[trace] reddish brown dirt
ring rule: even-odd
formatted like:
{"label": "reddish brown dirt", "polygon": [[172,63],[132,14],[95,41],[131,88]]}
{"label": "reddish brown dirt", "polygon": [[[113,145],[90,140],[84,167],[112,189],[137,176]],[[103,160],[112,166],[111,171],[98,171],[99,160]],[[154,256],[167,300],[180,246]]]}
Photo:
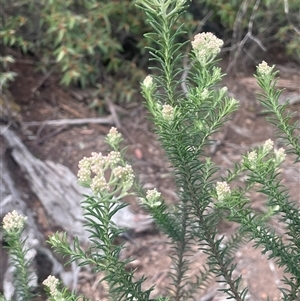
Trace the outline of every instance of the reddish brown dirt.
{"label": "reddish brown dirt", "polygon": [[[33,154],[43,160],[48,159],[65,164],[76,174],[78,161],[84,156],[89,156],[92,151],[105,152],[106,148],[103,142],[104,136],[109,131],[109,126],[92,124],[73,126],[49,127],[51,126],[24,127],[24,122],[58,119],[88,118],[97,116],[95,110],[88,108],[88,104],[92,102],[90,91],[83,91],[87,96],[79,100],[81,93],[78,89],[66,90],[58,86],[58,79],[53,75],[44,81],[34,94],[31,90],[38,86],[42,77],[39,73],[34,72],[33,66],[20,60],[15,65],[14,69],[19,75],[9,88],[15,102],[19,107],[19,123],[16,127],[20,136]],[[266,122],[260,104],[255,100],[254,93],[258,90],[249,77],[243,75],[223,80],[231,94],[240,101],[240,108],[233,118],[215,138],[219,141],[218,145],[210,150],[214,160],[221,168],[221,173],[240,160],[242,155],[252,147],[262,143],[269,138],[274,138],[274,128]],[[122,126],[119,130],[124,134],[125,142],[128,147],[128,155],[136,172],[147,189],[157,187],[169,205],[177,201],[172,176],[159,144],[152,130],[153,126],[147,119],[141,100],[124,106],[119,112],[119,118]],[[169,256],[172,248],[167,244],[167,238],[158,232],[141,234],[133,238],[134,243],[126,243],[127,248],[121,256],[125,257],[132,256],[136,258],[130,265],[135,268],[137,276],[146,275],[148,279],[145,284],[145,288],[156,284],[153,294],[153,298],[161,294],[167,295],[168,273],[171,263]],[[237,273],[241,273],[243,277],[242,284],[249,286],[249,300],[264,301],[269,297],[272,301],[279,300],[280,296],[279,288],[282,271],[275,268],[273,261],[267,261],[266,255],[261,255],[261,250],[252,248],[250,243],[236,251]],[[96,300],[106,300],[105,284],[97,285],[98,276],[83,275],[79,283],[79,291]],[[282,168],[285,183],[290,190],[292,198],[299,201],[300,190],[299,185],[299,178],[295,177],[300,166],[293,166],[290,157]],[[287,92],[298,93],[297,86],[300,82],[299,73],[292,67],[285,66],[285,73],[281,71],[281,75],[291,86]],[[191,278],[205,263],[205,255],[195,248],[193,258],[193,267],[190,273]],[[237,226],[229,223],[223,223],[220,227],[220,235],[232,233]],[[254,209],[264,210],[262,196],[258,194],[252,196]],[[291,111],[296,111],[295,119],[300,117],[300,108],[299,103],[290,107]],[[207,290],[202,292],[202,296],[221,286],[213,282]],[[215,293],[210,300],[226,300],[220,293]],[[37,202],[36,210],[39,215],[42,210]],[[140,210],[136,203],[133,203],[133,210]],[[274,221],[274,225],[281,230],[280,224]],[[275,143],[280,147],[280,139]]]}

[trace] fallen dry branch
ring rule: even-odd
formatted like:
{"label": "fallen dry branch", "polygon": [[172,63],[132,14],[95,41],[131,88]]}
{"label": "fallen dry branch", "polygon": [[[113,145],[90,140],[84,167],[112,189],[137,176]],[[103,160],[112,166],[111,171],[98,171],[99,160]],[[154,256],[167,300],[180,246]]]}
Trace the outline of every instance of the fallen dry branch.
{"label": "fallen dry branch", "polygon": [[[13,174],[14,170],[10,171],[7,164],[5,154],[1,154],[0,159],[1,170],[0,177],[0,191],[1,195],[0,202],[0,206],[1,210],[0,215],[1,220],[9,212],[15,210],[24,216],[27,216],[27,224],[21,239],[25,240],[25,248],[29,250],[26,255],[26,259],[32,262],[29,268],[32,286],[36,288],[38,281],[38,273],[34,264],[36,256],[43,254],[44,259],[51,263],[51,268],[46,272],[58,275],[62,280],[63,278],[65,284],[71,284],[74,279],[73,271],[65,271],[63,265],[55,259],[51,250],[46,248],[44,236],[39,230],[35,220],[34,214],[31,209],[27,206],[27,197],[16,186]],[[7,300],[12,300],[15,293],[14,280],[13,280],[15,268],[11,265],[11,260],[5,251],[0,246],[1,259],[0,288]],[[1,246],[4,245],[2,241]]]}
{"label": "fallen dry branch", "polygon": [[65,119],[51,120],[41,121],[23,122],[22,124],[27,127],[34,126],[40,126],[42,125],[47,126],[52,126],[73,125],[77,125],[93,123],[98,124],[106,124],[113,125],[115,121],[114,117],[112,115],[108,115],[110,116],[99,118],[87,118],[69,119]]}
{"label": "fallen dry branch", "polygon": [[[90,194],[89,190],[78,185],[76,176],[65,166],[48,160],[44,162],[33,156],[19,138],[10,130],[1,125],[0,130],[8,145],[12,150],[11,155],[24,174],[29,184],[32,191],[38,198],[41,202],[48,216],[52,222],[52,226],[57,226],[62,228],[69,233],[72,237],[77,236],[81,242],[87,242],[87,233],[83,227],[83,213],[80,204],[83,194]],[[140,232],[144,231],[151,228],[152,220],[148,215],[133,214],[127,206],[114,215],[114,221],[118,227],[125,227]]]}

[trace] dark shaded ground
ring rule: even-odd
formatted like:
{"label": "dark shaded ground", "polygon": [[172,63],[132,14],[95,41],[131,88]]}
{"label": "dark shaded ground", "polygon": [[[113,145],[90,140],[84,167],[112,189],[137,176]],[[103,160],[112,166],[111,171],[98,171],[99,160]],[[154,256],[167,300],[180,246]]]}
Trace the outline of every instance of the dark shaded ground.
{"label": "dark shaded ground", "polygon": [[[33,154],[43,160],[47,159],[62,163],[76,173],[78,161],[85,156],[89,156],[92,151],[103,152],[107,149],[103,142],[104,136],[111,126],[95,124],[89,124],[77,126],[63,125],[59,127],[47,126],[26,127],[25,123],[31,121],[43,121],[55,119],[68,119],[97,117],[96,112],[88,107],[95,97],[92,90],[81,91],[76,89],[64,90],[58,84],[58,79],[52,75],[39,86],[42,75],[34,72],[34,66],[19,59],[13,70],[19,74],[14,83],[9,87],[19,123],[15,128]],[[221,167],[221,173],[241,159],[241,155],[251,148],[260,144],[269,138],[274,138],[274,128],[266,123],[260,104],[255,100],[254,93],[258,91],[252,78],[240,73],[238,77],[225,79],[223,84],[228,87],[230,94],[240,101],[240,108],[233,118],[216,137],[217,144],[210,149],[213,159]],[[152,125],[147,119],[145,110],[140,100],[129,104],[116,107],[121,125],[120,131],[123,133],[128,150],[129,157],[144,186],[148,189],[156,187],[161,192],[169,205],[177,201],[171,173],[162,151],[152,130]],[[171,262],[169,258],[171,250],[164,235],[155,232],[142,234],[134,238],[134,243],[127,243],[128,247],[122,256],[132,256],[137,259],[131,263],[131,267],[137,269],[137,276],[144,274],[148,277],[146,286],[157,284],[152,297],[167,293],[166,288],[168,281],[167,275]],[[279,284],[283,272],[274,268],[274,263],[266,260],[266,256],[260,254],[260,250],[253,249],[249,243],[236,252],[237,272],[243,274],[243,284],[249,286],[249,300],[264,301],[269,294],[270,300],[279,300],[280,293],[276,288]],[[97,285],[97,277],[83,272],[78,286],[79,290],[94,300],[105,300],[106,294],[105,283]],[[282,168],[285,183],[290,190],[293,199],[299,200],[300,192],[299,165],[292,165],[292,159],[288,159]],[[281,66],[282,86],[289,87],[285,93],[299,94],[300,75],[296,66],[286,64]],[[53,229],[47,229],[43,209],[36,199],[33,204],[37,214],[38,223],[45,233]],[[190,277],[192,277],[205,262],[205,255],[195,248],[193,268]],[[261,194],[252,195],[254,207],[258,210],[264,210]],[[220,227],[220,234],[231,234],[236,226],[228,223],[223,223]],[[300,102],[289,107],[292,111],[296,111],[295,119],[300,118]],[[213,301],[226,299],[215,293]],[[133,210],[140,210],[135,201],[132,201]],[[274,220],[274,226],[283,231],[279,223]],[[219,288],[216,283],[205,294],[214,288]],[[275,142],[280,147],[280,139]],[[38,86],[36,93],[31,91]]]}

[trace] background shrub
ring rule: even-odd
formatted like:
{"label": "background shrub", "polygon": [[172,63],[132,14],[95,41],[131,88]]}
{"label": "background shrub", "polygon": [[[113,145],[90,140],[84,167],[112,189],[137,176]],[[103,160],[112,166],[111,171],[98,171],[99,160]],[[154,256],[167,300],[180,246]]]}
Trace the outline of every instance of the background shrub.
{"label": "background shrub", "polygon": [[[145,16],[136,8],[134,0],[22,0],[15,2],[8,0],[3,0],[1,13],[2,25],[0,36],[2,46],[15,47],[20,48],[24,53],[28,52],[36,56],[39,63],[39,68],[45,72],[53,69],[61,74],[61,84],[68,86],[74,84],[84,87],[98,84],[100,93],[104,96],[113,92],[112,99],[122,101],[131,99],[139,89],[138,83],[145,77],[144,71],[149,57],[145,48],[147,41],[142,36],[149,28],[145,21]],[[230,58],[229,69],[231,70],[242,57],[245,63],[251,61],[256,64],[262,60],[260,48],[266,51],[275,45],[284,47],[286,53],[296,59],[300,59],[300,51],[299,6],[296,0],[287,2],[274,0],[245,0],[241,1],[231,0],[192,0],[189,12],[184,13],[173,27],[177,27],[182,24],[190,37],[199,31],[210,31],[214,33],[225,41],[225,50],[230,51]],[[186,35],[182,41],[187,39]]]}
{"label": "background shrub", "polygon": [[194,0],[194,14],[199,14],[201,19],[206,16],[211,16],[207,23],[208,29],[216,34],[225,41],[225,50],[230,51],[229,70],[233,70],[239,60],[248,65],[252,61],[252,65],[260,62],[264,57],[266,52],[271,51],[275,48],[278,52],[283,52],[295,60],[300,61],[300,47],[299,6],[298,1],[294,0],[289,1],[265,0],[238,0]]}
{"label": "background shrub", "polygon": [[[146,76],[144,71],[149,57],[145,49],[146,41],[142,36],[149,28],[145,21],[145,16],[137,9],[133,0],[120,0],[116,1],[106,0],[26,0],[13,3],[8,0],[4,0],[2,15],[3,21],[3,27],[1,31],[1,39],[4,46],[21,48],[22,52],[34,54],[38,59],[40,69],[46,72],[53,68],[61,74],[61,84],[68,86],[74,84],[84,87],[98,84],[100,94],[109,95],[113,91],[117,92],[110,98],[129,101],[139,90],[139,82]],[[175,27],[184,22],[185,29],[189,31],[194,22],[190,14],[186,13],[181,21],[174,25]]]}

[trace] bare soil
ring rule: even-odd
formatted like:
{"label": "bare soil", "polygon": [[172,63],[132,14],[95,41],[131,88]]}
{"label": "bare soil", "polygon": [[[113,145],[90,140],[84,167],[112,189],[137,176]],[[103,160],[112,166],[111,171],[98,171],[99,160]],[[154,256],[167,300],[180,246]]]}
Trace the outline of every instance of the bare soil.
{"label": "bare soil", "polygon": [[[78,161],[92,152],[105,152],[107,148],[102,140],[109,130],[110,125],[90,124],[73,126],[65,125],[59,127],[47,126],[25,126],[25,122],[59,119],[89,118],[98,117],[96,111],[88,107],[95,97],[92,90],[64,89],[59,86],[57,77],[52,75],[41,83],[42,75],[34,70],[34,66],[21,59],[14,65],[14,70],[19,75],[9,88],[15,107],[15,117],[8,121],[19,120],[13,125],[31,152],[42,160],[47,159],[64,164],[76,174]],[[224,79],[222,84],[227,86],[231,95],[240,101],[240,109],[226,125],[222,131],[215,136],[216,144],[209,150],[213,159],[218,165],[221,173],[241,160],[242,155],[252,148],[262,143],[269,138],[276,140],[276,146],[281,147],[281,140],[274,138],[274,127],[267,123],[261,105],[255,100],[255,94],[259,90],[250,74],[238,74],[237,76]],[[153,131],[153,126],[147,117],[147,113],[141,99],[130,103],[115,105],[125,142],[128,147],[128,156],[146,189],[156,187],[162,194],[167,203],[171,205],[178,201],[171,173],[168,167],[168,163]],[[127,249],[121,254],[123,258],[130,256],[136,258],[129,267],[136,269],[136,276],[146,275],[145,288],[157,284],[151,296],[168,295],[168,273],[171,267],[170,255],[172,251],[167,238],[156,230],[150,233],[132,234],[133,242],[126,242]],[[237,250],[235,257],[237,268],[235,272],[243,275],[242,283],[249,287],[249,300],[264,301],[269,297],[272,301],[279,300],[281,283],[283,273],[272,260],[268,261],[266,255],[262,255],[260,249],[254,249],[249,243]],[[86,271],[82,271],[78,284],[78,291],[95,300],[106,300],[107,294],[105,283],[98,284],[99,278]],[[300,188],[299,165],[292,165],[293,160],[290,156],[282,167],[283,183],[290,191],[292,199],[300,201]],[[299,95],[300,75],[297,66],[286,64],[279,67],[282,84],[288,88],[283,95]],[[198,300],[226,300],[225,296],[214,290],[223,287],[212,280],[212,285],[200,294]],[[45,222],[46,216],[38,200],[33,200],[38,222],[45,233],[52,233],[51,224]],[[192,268],[189,276],[193,277],[205,262],[205,255],[195,247]],[[235,224],[224,222],[220,225],[220,235],[232,234],[236,228]],[[254,209],[265,211],[262,194],[252,195]],[[289,109],[296,112],[294,118],[300,120],[300,105],[298,100],[294,105],[290,105]],[[40,269],[45,271],[41,277],[45,278],[47,274],[47,265],[40,260]],[[275,228],[283,233],[284,230],[278,221],[272,221]],[[134,199],[131,203],[133,210],[141,211]],[[105,114],[110,114],[107,107]],[[36,92],[31,91],[37,87]]]}

